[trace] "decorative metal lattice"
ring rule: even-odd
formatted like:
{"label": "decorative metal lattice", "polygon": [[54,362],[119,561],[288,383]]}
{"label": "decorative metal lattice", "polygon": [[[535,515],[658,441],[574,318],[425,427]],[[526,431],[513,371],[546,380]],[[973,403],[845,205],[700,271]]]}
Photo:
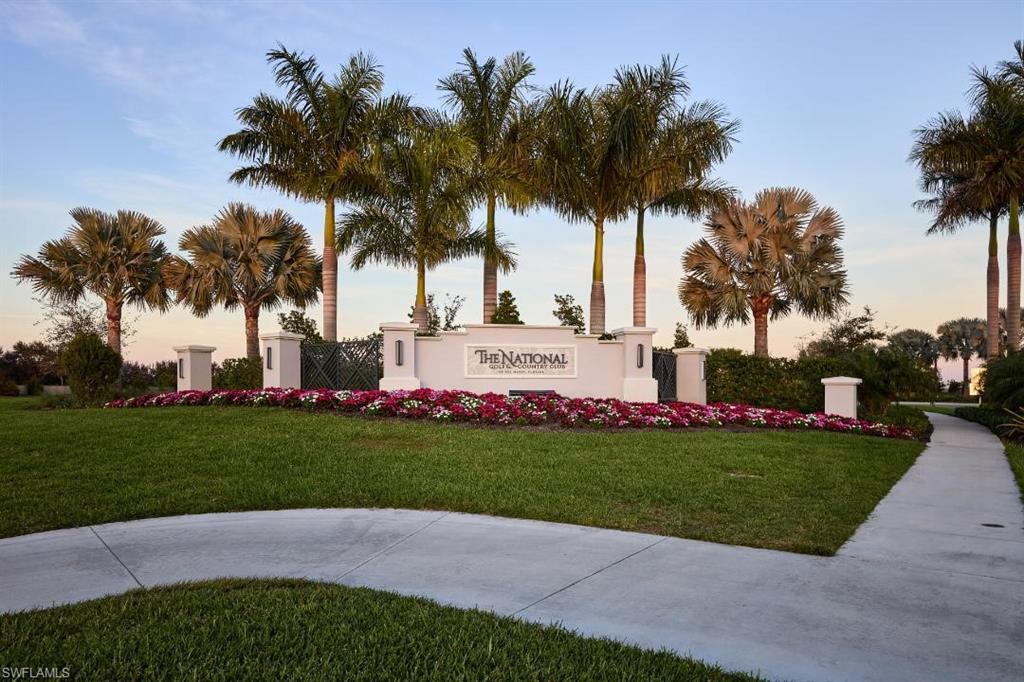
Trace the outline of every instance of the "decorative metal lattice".
{"label": "decorative metal lattice", "polygon": [[654,351],[652,365],[653,376],[658,382],[658,402],[670,402],[676,400],[676,358],[673,352]]}
{"label": "decorative metal lattice", "polygon": [[380,379],[383,373],[383,360],[382,337],[375,336],[362,340],[310,344],[303,344],[301,351],[301,366],[302,388],[307,389],[327,388],[337,390],[373,390],[378,388]]}

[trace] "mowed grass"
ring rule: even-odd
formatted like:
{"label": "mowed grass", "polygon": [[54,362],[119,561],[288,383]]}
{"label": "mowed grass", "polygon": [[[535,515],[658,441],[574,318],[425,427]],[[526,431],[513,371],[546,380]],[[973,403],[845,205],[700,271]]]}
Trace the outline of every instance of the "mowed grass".
{"label": "mowed grass", "polygon": [[68,667],[71,679],[124,680],[179,679],[202,680],[511,680],[753,680],[665,652],[654,652],[605,640],[582,638],[558,627],[544,627],[477,611],[464,611],[423,600],[363,589],[295,581],[244,581],[232,580],[140,591],[70,606],[0,617],[0,665],[8,667]]}
{"label": "mowed grass", "polygon": [[852,534],[923,449],[922,443],[823,432],[624,431],[501,429],[314,414],[278,408],[183,407],[116,410],[37,410],[28,400],[0,399],[0,536],[139,518],[205,512],[323,507],[385,507],[449,510],[565,522],[816,554],[832,554]]}
{"label": "mowed grass", "polygon": [[1021,494],[1022,503],[1024,501],[1024,444],[1012,443],[1008,441],[1004,441],[1006,454],[1017,482],[1018,488]]}

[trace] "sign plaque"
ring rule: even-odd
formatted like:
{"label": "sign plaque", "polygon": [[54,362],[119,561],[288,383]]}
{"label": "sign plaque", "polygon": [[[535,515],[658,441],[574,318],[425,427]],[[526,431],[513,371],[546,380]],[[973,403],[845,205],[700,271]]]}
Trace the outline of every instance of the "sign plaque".
{"label": "sign plaque", "polygon": [[466,378],[505,377],[558,377],[573,378],[577,376],[576,345],[512,345],[500,344],[472,345],[466,344]]}

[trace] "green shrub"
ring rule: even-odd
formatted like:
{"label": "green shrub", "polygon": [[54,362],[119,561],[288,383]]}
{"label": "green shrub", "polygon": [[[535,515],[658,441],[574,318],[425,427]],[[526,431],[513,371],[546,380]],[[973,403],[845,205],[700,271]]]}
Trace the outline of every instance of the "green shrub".
{"label": "green shrub", "polygon": [[986,407],[1016,410],[1024,407],[1024,352],[1014,352],[1005,357],[989,359],[986,363],[985,370],[982,376],[982,402]]}
{"label": "green shrub", "polygon": [[12,379],[5,377],[0,377],[0,396],[7,397],[12,397],[20,395],[20,392],[17,384]]}
{"label": "green shrub", "polygon": [[39,376],[34,375],[25,382],[27,396],[28,395],[33,396],[39,395],[43,393],[43,383]]}
{"label": "green shrub", "polygon": [[253,389],[259,389],[263,386],[262,358],[231,358],[225,360],[222,364],[214,368],[213,377],[213,388],[234,390]]}
{"label": "green shrub", "polygon": [[920,434],[926,434],[931,432],[933,426],[924,411],[918,408],[904,405],[890,404],[881,414],[865,414],[862,418],[895,426],[909,428]]}
{"label": "green shrub", "polygon": [[981,424],[987,427],[995,433],[999,434],[999,427],[1012,421],[1013,417],[1007,412],[1003,410],[972,406],[968,407],[959,407],[954,410],[954,415],[961,418]]}
{"label": "green shrub", "polygon": [[66,394],[44,394],[41,399],[39,405],[39,409],[51,410],[58,409],[68,409],[76,406],[76,400],[74,396]]}
{"label": "green shrub", "polygon": [[68,383],[76,399],[86,404],[92,404],[100,402],[108,395],[119,377],[122,361],[121,356],[109,347],[95,334],[88,333],[78,335],[65,346],[60,358],[61,366],[68,379]]}

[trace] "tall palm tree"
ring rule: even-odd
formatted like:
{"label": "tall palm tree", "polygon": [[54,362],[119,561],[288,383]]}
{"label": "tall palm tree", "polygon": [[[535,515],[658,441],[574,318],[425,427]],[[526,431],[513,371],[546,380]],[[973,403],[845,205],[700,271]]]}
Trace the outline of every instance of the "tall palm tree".
{"label": "tall palm tree", "polygon": [[472,140],[459,128],[437,115],[431,115],[383,144],[372,188],[339,220],[338,242],[342,249],[352,251],[351,266],[357,270],[374,261],[416,269],[416,292],[413,318],[423,332],[429,330],[425,273],[444,263],[472,256],[488,255],[505,272],[515,266],[514,256],[506,245],[499,241],[491,243],[485,230],[470,228],[471,211],[481,195],[481,189],[472,171],[474,150]]}
{"label": "tall palm tree", "polygon": [[233,182],[273,187],[292,197],[324,204],[323,288],[324,292],[323,337],[331,342],[337,339],[337,257],[335,239],[335,202],[349,200],[364,187],[365,172],[364,165],[380,125],[394,119],[397,112],[408,112],[408,98],[398,95],[382,99],[383,73],[373,57],[362,53],[352,56],[333,79],[326,78],[314,57],[291,51],[280,45],[267,53],[267,61],[273,66],[276,83],[286,91],[283,98],[263,93],[237,112],[237,118],[244,128],[220,140],[219,149],[252,162],[237,169],[230,177]]}
{"label": "tall palm tree", "polygon": [[[486,236],[492,253],[496,248],[497,238],[495,214],[498,202],[513,210],[522,210],[534,199],[528,176],[529,141],[532,130],[530,109],[526,100],[527,80],[535,69],[523,52],[517,52],[505,57],[500,66],[492,56],[481,64],[470,47],[463,51],[462,68],[440,81],[438,87],[445,95],[445,102],[456,107],[459,121],[473,145],[474,170],[480,181],[486,206]],[[485,255],[483,275],[483,323],[490,323],[497,303],[497,262],[493,257]]]}
{"label": "tall palm tree", "polygon": [[121,322],[123,305],[127,303],[145,309],[166,310],[170,304],[165,268],[168,257],[165,245],[158,238],[166,232],[158,222],[138,212],[121,210],[113,214],[90,208],[78,207],[69,212],[75,223],[61,239],[45,242],[35,257],[22,255],[11,274],[20,280],[29,280],[34,290],[55,302],[77,301],[88,292],[96,295],[105,303],[106,313],[107,343],[116,353],[121,353]]}
{"label": "tall palm tree", "polygon": [[543,201],[569,221],[589,223],[594,229],[594,244],[589,325],[591,334],[603,334],[605,330],[605,304],[603,268],[604,223],[625,217],[631,206],[628,160],[635,149],[640,133],[639,107],[619,90],[612,88],[598,88],[591,92],[576,88],[570,83],[564,82],[551,86],[541,103],[542,131],[533,175]]}
{"label": "tall palm tree", "polygon": [[628,172],[632,188],[632,207],[636,214],[636,230],[633,287],[633,326],[646,326],[646,269],[644,235],[645,213],[681,215],[694,218],[724,206],[735,191],[719,181],[706,179],[706,175],[714,164],[722,162],[730,151],[739,127],[739,121],[729,120],[725,108],[712,102],[698,102],[685,109],[680,106],[680,100],[688,94],[689,88],[676,61],[665,55],[658,67],[634,66],[618,70],[614,84],[640,111],[636,148],[629,153]]}
{"label": "tall palm tree", "polygon": [[732,199],[724,210],[711,213],[705,224],[707,237],[691,245],[683,255],[684,277],[679,288],[680,298],[698,328],[749,322],[753,316],[755,334],[754,353],[759,356],[768,356],[767,332],[768,320],[786,316],[795,309],[803,314],[818,318],[832,317],[847,301],[847,276],[838,242],[843,233],[841,218],[832,207],[820,207],[808,192],[795,188],[771,188],[759,192],[751,204]]}
{"label": "tall palm tree", "polygon": [[905,329],[889,335],[888,340],[889,346],[898,349],[904,353],[918,359],[924,364],[937,369],[937,361],[940,355],[938,341],[935,336],[922,330],[914,329]]}
{"label": "tall palm tree", "polygon": [[222,306],[228,310],[242,308],[245,321],[246,355],[250,358],[259,358],[259,314],[262,309],[272,310],[286,303],[302,308],[317,301],[320,288],[322,263],[312,248],[311,239],[303,227],[284,211],[262,212],[242,203],[230,203],[217,214],[211,224],[194,227],[182,234],[178,247],[188,254],[188,259],[174,256],[167,267],[178,302],[187,305],[197,316],[204,317],[215,307]]}
{"label": "tall palm tree", "polygon": [[948,360],[959,358],[963,364],[962,385],[962,395],[967,396],[969,385],[969,361],[976,356],[980,357],[986,355],[987,340],[986,335],[986,321],[979,318],[960,318],[942,323],[937,329],[937,334],[939,352],[942,357]]}
{"label": "tall palm tree", "polygon": [[[985,69],[972,69],[974,84],[971,90],[972,113],[966,118],[955,112],[942,114],[917,131],[911,158],[921,169],[923,190],[936,193],[933,198],[916,204],[919,208],[934,211],[936,218],[929,232],[952,232],[977,219],[987,219],[989,223],[987,279],[987,350],[990,357],[999,354],[997,314],[999,295],[998,244],[998,220],[1002,214],[1009,213],[1010,223],[1007,244],[1007,296],[1011,307],[1019,306],[1021,258],[1019,227],[1020,198],[1024,190],[1024,81],[1018,74],[1024,70],[1024,43],[1015,43],[1018,62],[1003,62],[994,76]],[[1013,332],[1019,340],[1019,326]]]}

